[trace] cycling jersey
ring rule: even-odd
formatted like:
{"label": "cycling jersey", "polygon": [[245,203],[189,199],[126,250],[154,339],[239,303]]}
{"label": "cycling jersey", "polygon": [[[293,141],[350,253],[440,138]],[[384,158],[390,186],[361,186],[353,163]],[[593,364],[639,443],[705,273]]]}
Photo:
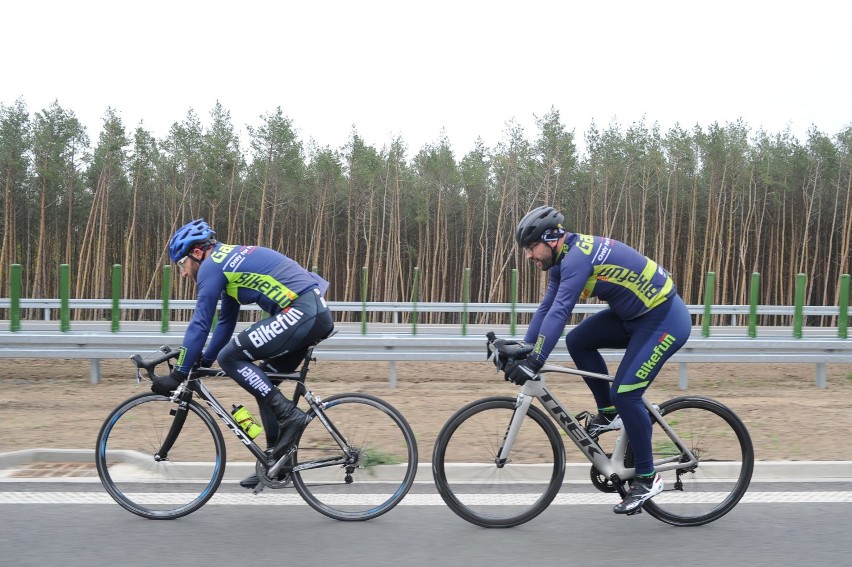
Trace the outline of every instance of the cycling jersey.
{"label": "cycling jersey", "polygon": [[197,275],[197,303],[183,341],[182,352],[177,364],[178,370],[187,374],[200,358],[220,299],[221,305],[218,323],[203,358],[212,361],[233,335],[241,305],[256,304],[271,315],[277,315],[299,296],[315,288],[323,295],[328,287],[328,282],[316,274],[306,270],[293,260],[275,250],[258,246],[245,246],[216,243],[209,256],[200,264]]}
{"label": "cycling jersey", "polygon": [[558,341],[577,301],[582,298],[595,297],[608,303],[611,310],[623,320],[635,319],[660,305],[676,292],[673,282],[667,271],[628,245],[610,238],[583,234],[567,233],[562,247],[553,266],[549,270],[549,279],[544,298],[532,318],[524,340],[535,345],[533,355],[543,364]]}

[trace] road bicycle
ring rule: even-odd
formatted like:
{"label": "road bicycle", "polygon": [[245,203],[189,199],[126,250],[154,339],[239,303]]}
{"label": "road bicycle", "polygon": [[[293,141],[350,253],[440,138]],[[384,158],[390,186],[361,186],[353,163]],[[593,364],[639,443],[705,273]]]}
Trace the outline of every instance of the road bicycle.
{"label": "road bicycle", "polygon": [[[634,459],[628,438],[620,433],[610,453],[585,431],[591,414],[570,415],[546,384],[545,375],[568,374],[613,382],[614,377],[546,363],[537,377],[521,386],[517,397],[489,397],[472,402],[456,412],[443,427],[436,440],[432,461],[433,477],[441,497],[456,515],[480,527],[513,527],[534,519],[552,503],[560,490],[566,470],[566,452],[555,421],[591,464],[590,481],[599,491],[624,497],[635,474]],[[749,487],[754,465],[753,445],[746,427],[739,417],[722,403],[703,396],[682,396],[655,405],[643,395],[642,399],[652,421],[654,465],[665,481],[665,490],[639,508],[659,520],[675,526],[698,526],[717,520],[733,509]],[[526,356],[532,347],[500,339],[488,332],[489,357],[499,369]],[[530,404],[537,398],[545,411]]]}
{"label": "road bicycle", "polygon": [[[129,398],[112,411],[99,431],[96,447],[96,465],[101,482],[112,498],[126,510],[148,519],[176,519],[196,511],[213,497],[224,478],[227,448],[212,411],[254,456],[260,482],[253,492],[293,486],[304,501],[315,510],[336,520],[353,521],[373,519],[393,509],[411,489],[417,469],[418,453],[414,433],[405,418],[393,406],[375,396],[359,393],[336,394],[322,400],[304,385],[311,361],[315,361],[312,345],[306,353],[300,370],[288,373],[267,373],[274,384],[284,380],[294,384],[293,401],[306,400],[308,421],[290,450],[275,460],[250,437],[211,392],[202,378],[226,376],[221,369],[199,368],[169,398],[149,391]],[[155,368],[176,358],[179,352],[164,346],[157,357],[147,361],[137,354],[130,358],[136,366],[137,385],[156,377]]]}

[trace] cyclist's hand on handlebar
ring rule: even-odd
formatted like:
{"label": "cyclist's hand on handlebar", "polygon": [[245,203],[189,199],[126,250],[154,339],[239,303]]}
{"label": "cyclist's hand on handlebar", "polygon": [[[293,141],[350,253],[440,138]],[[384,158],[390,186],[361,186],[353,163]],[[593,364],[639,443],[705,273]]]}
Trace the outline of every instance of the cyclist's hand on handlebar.
{"label": "cyclist's hand on handlebar", "polygon": [[167,376],[158,376],[153,379],[151,390],[155,393],[165,396],[170,397],[172,392],[187,378],[187,375],[175,369]]}
{"label": "cyclist's hand on handlebar", "polygon": [[522,385],[529,380],[534,378],[543,365],[538,360],[529,358],[515,363],[508,363],[504,370],[505,374],[505,379],[517,385]]}

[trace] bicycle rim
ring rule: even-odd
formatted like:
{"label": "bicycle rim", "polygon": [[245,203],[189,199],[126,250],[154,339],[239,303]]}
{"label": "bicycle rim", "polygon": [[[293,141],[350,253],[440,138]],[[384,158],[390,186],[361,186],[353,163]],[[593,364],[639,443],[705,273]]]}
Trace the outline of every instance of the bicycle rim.
{"label": "bicycle rim", "polygon": [[[661,472],[665,485],[664,492],[645,503],[643,509],[653,517],[675,526],[694,526],[706,524],[720,518],[734,508],[748,488],[753,470],[753,448],[747,429],[738,417],[725,406],[713,400],[697,397],[685,397],[668,401],[661,405],[660,411],[680,439],[698,459],[698,465],[690,468]],[[658,423],[654,423],[652,441],[655,460],[682,454]],[[632,466],[632,453],[628,448],[627,465]]]}
{"label": "bicycle rim", "polygon": [[[295,489],[311,507],[325,515],[338,520],[359,521],[371,519],[386,513],[399,503],[411,488],[416,474],[418,458],[416,441],[412,430],[403,416],[389,404],[375,397],[363,394],[343,394],[330,397],[323,402],[323,413],[351,448],[354,462],[348,467],[340,464],[298,471],[292,475]],[[342,457],[343,451],[320,420],[314,416],[300,436],[295,459],[297,468],[313,462]]]}
{"label": "bicycle rim", "polygon": [[439,434],[433,454],[433,474],[438,491],[451,510],[467,521],[482,527],[512,527],[529,521],[545,510],[555,497],[561,486],[565,472],[565,457],[564,446],[556,428],[543,412],[535,407],[530,407],[510,452],[508,462],[500,468],[495,462],[514,412],[515,399],[501,397],[484,399],[472,403],[459,410],[445,425]]}
{"label": "bicycle rim", "polygon": [[188,403],[186,419],[165,460],[159,460],[157,455],[174,422],[178,405],[159,395],[150,393],[133,397],[115,409],[105,421],[98,435],[96,449],[96,465],[102,484],[115,501],[130,512],[149,519],[176,519],[197,510],[212,497],[222,480],[225,466],[225,446],[221,433],[209,414],[194,401]]}

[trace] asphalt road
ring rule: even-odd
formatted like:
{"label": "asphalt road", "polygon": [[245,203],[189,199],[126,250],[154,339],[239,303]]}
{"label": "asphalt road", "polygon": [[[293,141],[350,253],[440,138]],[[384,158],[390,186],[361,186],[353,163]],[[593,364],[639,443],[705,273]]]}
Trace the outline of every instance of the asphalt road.
{"label": "asphalt road", "polygon": [[[412,490],[410,502],[432,501],[427,506],[404,503],[384,516],[367,522],[340,522],[326,518],[306,506],[257,505],[234,503],[209,504],[187,517],[172,521],[150,521],[134,516],[108,500],[98,482],[0,482],[0,544],[2,564],[16,567],[61,565],[68,567],[179,565],[190,566],[216,564],[240,566],[253,564],[353,566],[379,566],[580,565],[777,566],[802,564],[812,566],[848,564],[848,519],[852,513],[852,482],[764,482],[752,484],[747,497],[735,510],[713,524],[692,528],[674,528],[645,515],[623,517],[612,514],[610,505],[555,505],[529,523],[508,530],[480,529],[458,518],[439,500],[431,483],[418,483]],[[224,491],[239,494],[237,487],[223,487]]]}

